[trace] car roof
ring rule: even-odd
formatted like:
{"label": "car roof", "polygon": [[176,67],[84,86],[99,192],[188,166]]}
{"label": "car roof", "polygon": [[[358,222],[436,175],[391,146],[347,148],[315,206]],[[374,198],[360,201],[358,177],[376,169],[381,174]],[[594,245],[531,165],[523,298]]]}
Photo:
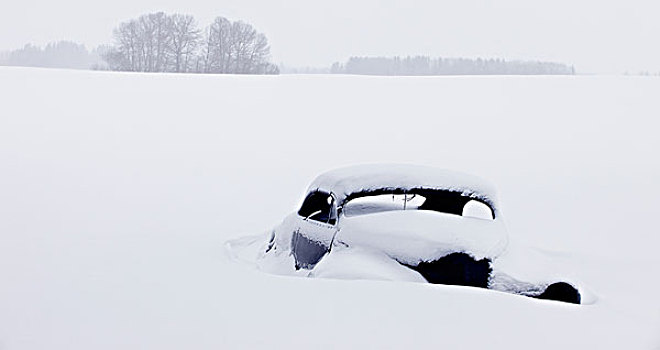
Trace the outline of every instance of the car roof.
{"label": "car roof", "polygon": [[463,193],[464,195],[480,199],[489,204],[494,210],[498,211],[496,188],[487,181],[473,175],[434,167],[405,164],[365,164],[335,169],[322,174],[315,179],[309,187],[308,193],[316,190],[333,193],[341,205],[351,194],[389,189],[395,190],[430,189],[443,190]]}

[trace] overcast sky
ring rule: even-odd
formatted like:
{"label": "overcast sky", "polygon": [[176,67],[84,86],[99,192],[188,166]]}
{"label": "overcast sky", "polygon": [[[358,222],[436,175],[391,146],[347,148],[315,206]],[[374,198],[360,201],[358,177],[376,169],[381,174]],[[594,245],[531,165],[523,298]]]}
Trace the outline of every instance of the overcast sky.
{"label": "overcast sky", "polygon": [[605,0],[557,0],[551,1],[505,0],[490,1],[468,0],[441,1],[423,0],[402,1],[384,0],[346,0],[324,1],[302,0],[284,1],[258,0],[117,0],[100,2],[85,0],[3,0],[0,6],[0,50],[16,49],[29,42],[39,44],[65,39],[84,43],[89,47],[110,42],[112,29],[121,21],[159,10],[192,14],[205,26],[217,15],[247,21],[266,34],[272,46],[273,62],[295,66],[327,66],[336,61],[343,61],[353,55],[418,55],[547,60],[574,64],[580,73],[660,72],[660,2],[656,0],[609,1]]}

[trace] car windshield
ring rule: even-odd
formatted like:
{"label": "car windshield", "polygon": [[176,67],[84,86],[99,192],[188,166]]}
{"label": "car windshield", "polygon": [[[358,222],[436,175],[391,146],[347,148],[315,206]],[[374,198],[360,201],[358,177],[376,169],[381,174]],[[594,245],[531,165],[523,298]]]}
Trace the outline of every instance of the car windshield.
{"label": "car windshield", "polygon": [[303,203],[303,204],[298,212],[299,215],[307,219],[334,225],[336,221],[336,211],[334,205],[334,198],[328,193],[320,191],[315,191],[308,194]]}
{"label": "car windshield", "polygon": [[431,189],[414,189],[408,190],[386,189],[354,194],[348,197],[343,207],[343,214],[348,217],[372,214],[381,212],[401,210],[427,210],[481,219],[494,220],[494,210],[483,200],[465,195],[461,192]]}

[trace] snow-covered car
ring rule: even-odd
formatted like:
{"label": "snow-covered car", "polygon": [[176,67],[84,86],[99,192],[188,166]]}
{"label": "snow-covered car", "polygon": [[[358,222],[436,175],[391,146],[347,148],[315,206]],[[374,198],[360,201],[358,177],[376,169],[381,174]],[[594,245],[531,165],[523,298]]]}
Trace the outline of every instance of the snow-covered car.
{"label": "snow-covered car", "polygon": [[319,277],[377,279],[423,282],[488,288],[545,299],[550,299],[580,304],[580,292],[569,283],[563,282],[541,285],[522,282],[501,273],[493,273],[492,263],[507,249],[508,237],[497,199],[495,188],[486,181],[471,175],[428,167],[408,165],[363,165],[339,169],[322,174],[310,185],[300,208],[274,229],[259,259],[261,268],[269,271]]}

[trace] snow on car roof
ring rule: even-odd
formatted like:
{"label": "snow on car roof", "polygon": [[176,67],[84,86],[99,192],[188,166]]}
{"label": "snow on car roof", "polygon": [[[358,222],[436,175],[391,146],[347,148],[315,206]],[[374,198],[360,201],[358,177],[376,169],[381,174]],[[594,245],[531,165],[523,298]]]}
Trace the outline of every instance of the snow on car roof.
{"label": "snow on car roof", "polygon": [[497,210],[497,195],[495,187],[487,181],[470,174],[426,166],[402,164],[370,164],[364,165],[351,166],[329,171],[317,177],[310,186],[308,192],[315,190],[321,190],[334,193],[339,203],[343,203],[348,196],[355,193],[373,191],[383,189],[416,189],[420,188],[444,190],[461,192],[465,195],[482,199]]}

